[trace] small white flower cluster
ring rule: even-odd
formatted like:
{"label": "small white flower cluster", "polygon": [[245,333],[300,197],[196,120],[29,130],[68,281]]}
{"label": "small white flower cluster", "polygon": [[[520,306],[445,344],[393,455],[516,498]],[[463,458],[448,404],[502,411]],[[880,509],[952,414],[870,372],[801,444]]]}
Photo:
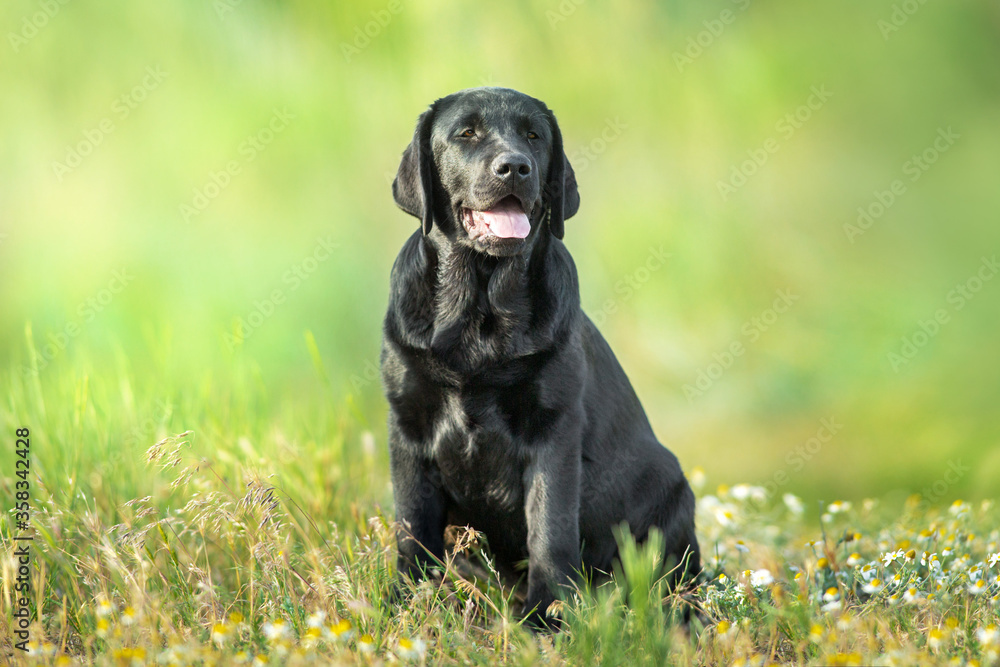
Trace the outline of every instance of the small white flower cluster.
{"label": "small white flower cluster", "polygon": [[[820,508],[824,531],[817,539],[789,544],[785,533],[777,541],[771,527],[803,511],[801,500],[786,494],[782,505],[754,506],[755,487],[739,484],[731,489],[723,487],[699,500],[699,529],[711,536],[712,548],[703,547],[704,563],[717,574],[699,590],[706,610],[716,619],[714,634],[726,648],[726,664],[763,664],[764,657],[754,643],[752,629],[760,619],[764,603],[768,608],[784,604],[809,605],[817,618],[809,633],[809,640],[819,646],[826,660],[821,664],[869,664],[847,647],[858,647],[858,637],[879,632],[877,624],[888,608],[911,615],[927,628],[925,638],[911,646],[886,646],[875,664],[938,664],[926,654],[946,655],[971,638],[977,643],[982,662],[953,662],[957,664],[1000,664],[1000,531],[994,529],[984,537],[976,534],[974,522],[978,514],[981,525],[996,526],[983,516],[993,506],[984,503],[978,513],[969,502],[957,501],[938,514],[907,515],[888,523],[879,521],[874,512],[881,511],[876,501],[865,501],[859,514],[849,501],[835,501]],[[866,520],[874,531],[866,533],[853,528]],[[965,610],[970,620],[958,621],[955,610]],[[859,628],[859,617],[872,627]],[[971,628],[965,636],[960,627]]]}

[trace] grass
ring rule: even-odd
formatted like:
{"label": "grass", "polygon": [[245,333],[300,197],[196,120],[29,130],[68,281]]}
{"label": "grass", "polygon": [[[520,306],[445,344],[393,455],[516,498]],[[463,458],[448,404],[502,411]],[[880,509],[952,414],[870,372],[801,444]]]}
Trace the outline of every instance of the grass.
{"label": "grass", "polygon": [[[13,653],[16,664],[303,664],[407,662],[414,664],[699,664],[989,664],[997,661],[1000,572],[996,506],[942,500],[939,508],[920,498],[836,502],[810,513],[796,497],[744,484],[707,491],[704,473],[695,467],[689,475],[699,494],[698,524],[707,581],[687,600],[666,594],[654,549],[623,543],[623,565],[615,582],[583,589],[558,610],[567,629],[553,636],[535,636],[518,626],[516,592],[501,586],[495,576],[469,577],[450,559],[441,579],[415,586],[407,603],[397,607],[383,602],[394,577],[394,541],[383,429],[366,422],[373,408],[333,397],[319,352],[308,335],[302,353],[312,352],[316,372],[299,396],[273,396],[237,351],[222,376],[172,377],[170,371],[135,373],[124,356],[96,372],[81,358],[36,374],[11,372],[5,380],[1,427],[12,447],[0,482],[6,498],[14,498],[14,429],[30,428],[32,520],[31,654]],[[12,514],[4,513],[0,526],[6,556],[2,563],[4,611],[13,612]],[[458,536],[459,550],[487,556],[472,533]],[[0,616],[4,653],[12,652],[12,616]],[[687,631],[677,620],[688,604],[699,609]]]}

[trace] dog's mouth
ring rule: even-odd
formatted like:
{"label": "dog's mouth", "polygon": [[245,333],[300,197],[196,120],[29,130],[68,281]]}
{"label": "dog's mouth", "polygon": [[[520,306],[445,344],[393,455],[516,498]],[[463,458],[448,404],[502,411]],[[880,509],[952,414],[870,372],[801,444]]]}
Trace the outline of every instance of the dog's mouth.
{"label": "dog's mouth", "polygon": [[495,203],[492,207],[486,210],[478,210],[462,207],[461,212],[464,226],[472,240],[503,239],[524,239],[530,233],[531,227],[528,217],[519,199],[512,194]]}

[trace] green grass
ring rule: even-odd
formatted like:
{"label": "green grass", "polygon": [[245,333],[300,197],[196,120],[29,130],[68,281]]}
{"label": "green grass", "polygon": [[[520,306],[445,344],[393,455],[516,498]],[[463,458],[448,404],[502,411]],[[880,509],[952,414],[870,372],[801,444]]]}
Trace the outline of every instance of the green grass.
{"label": "green grass", "polygon": [[[384,430],[367,422],[355,403],[333,399],[322,360],[308,334],[299,348],[304,356],[312,349],[315,372],[296,397],[271,396],[255,370],[236,352],[223,373],[183,379],[167,372],[137,375],[124,357],[97,372],[83,361],[39,374],[10,373],[5,380],[0,427],[11,447],[0,480],[4,498],[14,498],[15,429],[30,428],[32,565],[30,598],[33,659],[17,653],[14,661],[67,664],[225,664],[252,658],[274,664],[372,663],[392,658],[419,664],[689,665],[746,664],[952,664],[952,657],[987,664],[1000,645],[986,633],[998,623],[999,564],[988,565],[989,554],[1000,552],[996,507],[941,498],[936,506],[919,497],[833,505],[821,519],[791,499],[772,501],[763,487],[739,485],[706,492],[703,471],[690,473],[699,496],[698,529],[705,556],[706,583],[686,598],[666,594],[654,549],[626,543],[616,581],[582,590],[559,609],[566,630],[554,636],[534,636],[518,626],[516,590],[501,586],[474,534],[458,535],[458,550],[485,564],[476,578],[450,556],[441,579],[414,587],[406,604],[384,603],[394,576],[394,541]],[[13,581],[10,558],[4,561],[3,599],[12,612]],[[8,512],[0,520],[0,535],[8,551],[17,532]],[[11,616],[0,619],[5,651],[11,651]],[[677,620],[691,604],[698,610],[687,632]],[[939,554],[941,570],[919,563],[924,551]],[[898,548],[902,555],[890,565],[868,565]],[[981,578],[985,591],[973,595],[968,587]],[[911,587],[918,599],[901,601]]]}

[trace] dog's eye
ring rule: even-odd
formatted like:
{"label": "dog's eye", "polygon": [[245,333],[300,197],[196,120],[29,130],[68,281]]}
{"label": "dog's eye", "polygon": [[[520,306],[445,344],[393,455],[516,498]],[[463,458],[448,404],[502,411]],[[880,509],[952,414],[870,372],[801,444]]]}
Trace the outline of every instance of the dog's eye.
{"label": "dog's eye", "polygon": [[527,138],[530,140],[538,139],[538,135],[534,132],[529,131],[527,134]]}
{"label": "dog's eye", "polygon": [[469,138],[475,136],[475,132],[473,128],[468,128],[463,131],[459,136],[463,137],[464,138]]}

